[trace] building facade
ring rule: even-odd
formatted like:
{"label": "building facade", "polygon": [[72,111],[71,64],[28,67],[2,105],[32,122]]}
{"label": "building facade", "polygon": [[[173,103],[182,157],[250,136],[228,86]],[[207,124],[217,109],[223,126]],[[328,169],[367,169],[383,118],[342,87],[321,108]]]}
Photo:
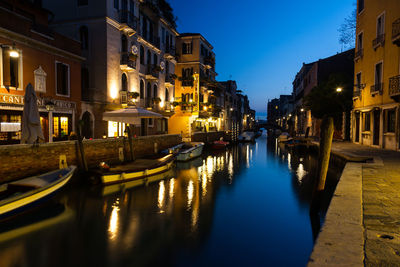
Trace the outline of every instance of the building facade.
{"label": "building facade", "polygon": [[[65,0],[59,1],[43,0],[44,6],[56,14],[51,27],[58,31],[80,41],[85,61],[81,69],[82,77],[82,119],[86,128],[85,136],[97,138],[123,136],[125,128],[125,123],[109,122],[103,121],[102,114],[107,111],[123,108],[131,104],[152,110],[162,114],[167,118],[173,114],[171,104],[174,97],[175,49],[175,39],[178,34],[175,29],[175,23],[171,18],[170,10],[166,10],[159,6],[157,1],[147,0],[101,0],[71,1]],[[145,135],[166,133],[168,125],[167,119],[138,119],[134,127],[136,135]]]}
{"label": "building facade", "polygon": [[28,84],[32,84],[37,95],[42,128],[46,142],[67,140],[75,130],[76,123],[81,113],[81,67],[82,57],[79,43],[55,32],[48,27],[48,20],[49,12],[41,7],[40,1],[22,1],[4,0],[0,9],[0,140],[0,144],[12,144],[19,143],[21,138],[21,123],[24,100],[25,89]]}
{"label": "building facade", "polygon": [[353,98],[352,125],[352,141],[359,144],[395,150],[399,149],[400,122],[399,124],[400,71],[399,67],[400,61],[400,6],[398,1],[394,0],[375,1],[371,0],[359,0],[357,6],[356,48],[355,57],[355,65],[354,82],[355,86]]}

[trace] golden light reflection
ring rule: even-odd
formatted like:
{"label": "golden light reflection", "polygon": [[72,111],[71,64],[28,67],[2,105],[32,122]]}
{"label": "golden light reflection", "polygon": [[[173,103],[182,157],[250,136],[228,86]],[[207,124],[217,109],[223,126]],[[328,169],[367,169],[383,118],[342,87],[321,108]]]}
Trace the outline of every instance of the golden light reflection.
{"label": "golden light reflection", "polygon": [[170,178],[169,191],[169,198],[172,199],[173,199],[174,195],[174,192],[175,180],[173,177],[171,180]]}
{"label": "golden light reflection", "polygon": [[109,237],[112,241],[113,240],[117,237],[118,230],[119,214],[119,212],[120,210],[118,206],[119,204],[119,197],[112,206],[112,210],[110,218],[108,231],[109,233]]}
{"label": "golden light reflection", "polygon": [[205,172],[203,172],[202,177],[202,196],[205,197],[207,193],[207,176]]}
{"label": "golden light reflection", "polygon": [[230,153],[228,167],[228,172],[230,180],[232,180],[233,176],[233,157]]}
{"label": "golden light reflection", "polygon": [[307,173],[307,171],[305,171],[303,164],[300,163],[296,172],[297,178],[300,183],[302,183],[302,181],[304,177]]}
{"label": "golden light reflection", "polygon": [[250,148],[247,144],[246,149],[246,167],[249,168],[250,166]]}
{"label": "golden light reflection", "polygon": [[164,213],[163,206],[164,206],[165,192],[165,187],[163,179],[162,181],[160,181],[159,185],[158,202],[158,206],[160,210],[160,213]]}
{"label": "golden light reflection", "polygon": [[207,159],[206,167],[208,176],[211,177],[214,172],[214,161],[212,156],[209,156]]}
{"label": "golden light reflection", "polygon": [[291,170],[292,170],[291,163],[291,155],[292,154],[288,153],[288,169]]}
{"label": "golden light reflection", "polygon": [[193,181],[189,181],[189,183],[187,189],[188,198],[187,205],[187,206],[188,211],[191,207],[193,199],[194,189]]}

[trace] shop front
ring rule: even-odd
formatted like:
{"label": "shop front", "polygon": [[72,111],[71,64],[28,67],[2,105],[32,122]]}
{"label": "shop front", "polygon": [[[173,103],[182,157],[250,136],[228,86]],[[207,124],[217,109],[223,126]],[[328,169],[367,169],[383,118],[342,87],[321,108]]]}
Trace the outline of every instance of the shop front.
{"label": "shop front", "polygon": [[[58,100],[51,100],[39,97],[38,100],[38,104],[40,116],[40,121],[45,139],[45,142],[64,141],[69,139],[74,129],[76,110],[76,104],[73,102]],[[22,95],[0,94],[0,145],[16,144],[20,143],[21,137],[21,124],[22,120],[24,100]]]}

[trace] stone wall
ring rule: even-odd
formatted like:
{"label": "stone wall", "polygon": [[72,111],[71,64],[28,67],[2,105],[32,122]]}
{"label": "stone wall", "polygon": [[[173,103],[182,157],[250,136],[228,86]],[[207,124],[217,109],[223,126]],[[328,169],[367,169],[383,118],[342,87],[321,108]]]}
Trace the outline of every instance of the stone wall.
{"label": "stone wall", "polygon": [[[0,146],[0,183],[9,181],[50,171],[59,168],[60,156],[65,155],[68,165],[74,165],[81,166],[81,161],[77,141],[67,141],[65,142],[45,143],[38,146],[26,145],[14,145]],[[102,161],[113,163],[119,162],[120,155],[119,151],[122,147],[124,158],[129,157],[130,151],[127,139],[121,138],[116,139],[108,139],[86,140],[83,143],[87,162],[89,167],[93,167]],[[147,136],[134,138],[133,143],[135,157],[151,155],[155,153],[155,146],[159,151],[181,143],[181,135],[158,135],[156,136]]]}
{"label": "stone wall", "polygon": [[206,132],[208,133],[202,132],[198,132],[193,134],[192,137],[192,141],[194,142],[198,142],[211,143],[211,142],[219,140],[222,136],[224,139],[225,135],[225,132],[221,131],[217,132]]}

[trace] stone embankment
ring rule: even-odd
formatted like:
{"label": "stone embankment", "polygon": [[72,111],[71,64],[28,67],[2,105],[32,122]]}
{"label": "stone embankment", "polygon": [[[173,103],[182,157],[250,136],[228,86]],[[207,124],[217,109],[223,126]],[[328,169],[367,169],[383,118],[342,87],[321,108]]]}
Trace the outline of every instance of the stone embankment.
{"label": "stone embankment", "polygon": [[309,261],[308,266],[400,266],[400,152],[372,148],[345,142],[337,142],[332,145],[332,155],[347,160],[346,164],[327,213],[324,225],[319,234]]}

